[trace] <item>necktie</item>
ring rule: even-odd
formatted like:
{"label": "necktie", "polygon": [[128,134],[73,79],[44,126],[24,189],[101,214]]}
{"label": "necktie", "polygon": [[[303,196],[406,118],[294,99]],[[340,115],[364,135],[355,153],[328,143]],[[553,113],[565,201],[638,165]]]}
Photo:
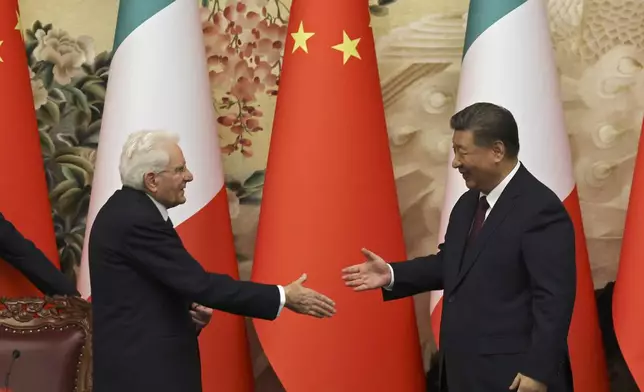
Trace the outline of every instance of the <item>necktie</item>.
{"label": "necktie", "polygon": [[482,227],[485,220],[485,215],[489,207],[489,203],[487,201],[485,196],[479,197],[479,199],[474,219],[470,232],[468,239],[468,246],[473,242],[479,233]]}
{"label": "necktie", "polygon": [[174,229],[174,225],[169,216],[166,221],[166,223],[169,227]]}

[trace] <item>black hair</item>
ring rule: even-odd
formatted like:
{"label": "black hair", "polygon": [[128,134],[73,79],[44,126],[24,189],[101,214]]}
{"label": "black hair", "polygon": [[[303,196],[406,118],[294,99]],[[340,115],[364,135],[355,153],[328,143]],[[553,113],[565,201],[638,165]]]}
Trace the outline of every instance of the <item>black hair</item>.
{"label": "black hair", "polygon": [[469,131],[473,132],[475,144],[480,147],[491,147],[495,142],[500,141],[505,145],[505,153],[510,158],[517,158],[519,151],[519,146],[518,127],[513,115],[510,111],[501,106],[486,102],[477,102],[463,109],[452,116],[450,120],[450,127],[456,131]]}

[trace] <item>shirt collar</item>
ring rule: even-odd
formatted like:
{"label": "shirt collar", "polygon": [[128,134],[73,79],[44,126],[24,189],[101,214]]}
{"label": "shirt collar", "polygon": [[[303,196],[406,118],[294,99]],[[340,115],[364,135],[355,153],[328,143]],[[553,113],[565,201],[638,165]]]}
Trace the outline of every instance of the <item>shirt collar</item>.
{"label": "shirt collar", "polygon": [[165,221],[167,221],[167,220],[169,216],[167,208],[156,200],[153,197],[146,193],[146,194],[153,202],[159,211]]}
{"label": "shirt collar", "polygon": [[489,209],[491,210],[500,197],[503,191],[514,176],[517,172],[520,166],[520,162],[518,160],[517,163],[510,173],[487,195],[481,192],[479,197],[486,196],[486,199],[489,205]]}

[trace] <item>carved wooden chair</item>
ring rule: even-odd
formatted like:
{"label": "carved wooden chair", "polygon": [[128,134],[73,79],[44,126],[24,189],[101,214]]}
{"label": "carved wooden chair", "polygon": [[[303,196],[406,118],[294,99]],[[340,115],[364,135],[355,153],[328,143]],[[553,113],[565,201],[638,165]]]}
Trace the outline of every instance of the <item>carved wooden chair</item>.
{"label": "carved wooden chair", "polygon": [[91,304],[77,297],[44,298],[0,298],[0,392],[9,382],[9,387],[12,392],[92,392],[91,323]]}

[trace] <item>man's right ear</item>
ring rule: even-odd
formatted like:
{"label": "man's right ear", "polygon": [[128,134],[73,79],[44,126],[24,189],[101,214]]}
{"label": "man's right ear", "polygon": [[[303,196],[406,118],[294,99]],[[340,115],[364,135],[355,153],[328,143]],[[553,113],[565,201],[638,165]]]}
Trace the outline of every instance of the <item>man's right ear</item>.
{"label": "man's right ear", "polygon": [[155,174],[151,172],[144,174],[144,186],[151,191],[155,191],[156,189],[157,183],[157,179]]}

